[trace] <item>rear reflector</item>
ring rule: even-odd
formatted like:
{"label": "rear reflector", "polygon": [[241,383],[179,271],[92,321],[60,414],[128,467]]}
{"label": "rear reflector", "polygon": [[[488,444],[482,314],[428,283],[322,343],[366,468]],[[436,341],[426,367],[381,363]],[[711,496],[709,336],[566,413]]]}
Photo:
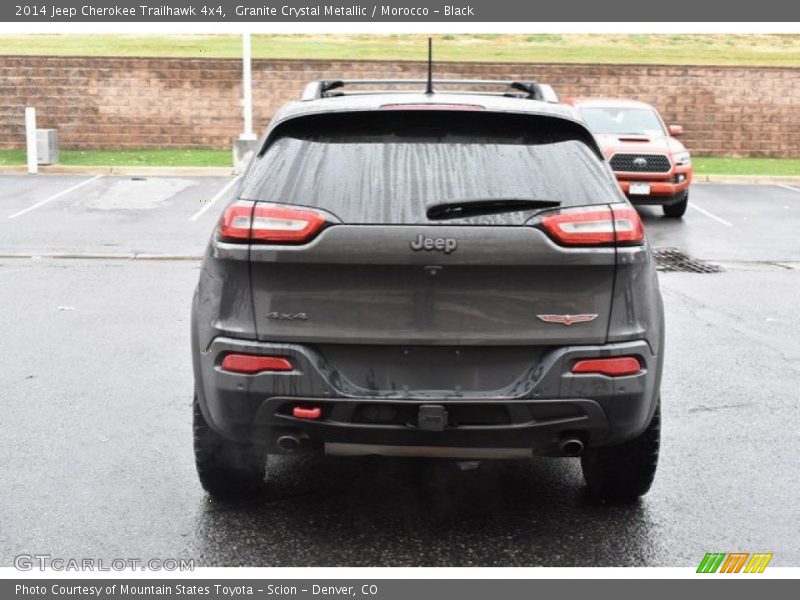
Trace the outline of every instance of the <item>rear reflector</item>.
{"label": "rear reflector", "polygon": [[540,223],[555,242],[570,246],[590,246],[616,243],[622,245],[641,245],[644,240],[644,231],[641,220],[634,208],[624,205],[610,207],[604,205],[596,207],[583,207],[561,210],[545,215]]}
{"label": "rear reflector", "polygon": [[279,205],[268,203],[256,203],[249,201],[237,201],[228,207],[221,218],[220,227],[220,235],[223,239],[233,241],[246,241],[270,243],[304,243],[310,241],[320,230],[326,222],[325,217],[313,210],[285,205]]}
{"label": "rear reflector", "polygon": [[266,205],[259,203],[254,209],[251,236],[253,240],[272,242],[305,242],[311,239],[321,228],[325,221],[324,217],[317,213],[309,210],[298,209],[273,205]]}
{"label": "rear reflector", "polygon": [[307,408],[297,406],[293,407],[292,414],[293,417],[301,419],[307,419],[312,420],[319,419],[321,415],[321,410],[319,407]]}
{"label": "rear reflector", "polygon": [[612,358],[590,359],[580,360],[573,365],[571,373],[583,373],[600,374],[612,377],[636,374],[641,370],[641,365],[638,359],[634,357],[616,357]]}
{"label": "rear reflector", "polygon": [[223,370],[236,373],[251,374],[268,371],[289,371],[293,370],[292,364],[288,359],[281,357],[238,354],[229,354],[224,357],[221,365]]}

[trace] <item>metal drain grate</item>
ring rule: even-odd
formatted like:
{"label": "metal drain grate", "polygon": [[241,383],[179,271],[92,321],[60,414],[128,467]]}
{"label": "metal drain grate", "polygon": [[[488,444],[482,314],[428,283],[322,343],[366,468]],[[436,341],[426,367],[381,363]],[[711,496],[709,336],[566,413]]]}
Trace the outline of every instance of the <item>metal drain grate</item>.
{"label": "metal drain grate", "polygon": [[688,256],[677,248],[654,248],[653,253],[657,266],[657,270],[667,272],[713,273],[721,272],[723,269],[718,265],[708,263]]}

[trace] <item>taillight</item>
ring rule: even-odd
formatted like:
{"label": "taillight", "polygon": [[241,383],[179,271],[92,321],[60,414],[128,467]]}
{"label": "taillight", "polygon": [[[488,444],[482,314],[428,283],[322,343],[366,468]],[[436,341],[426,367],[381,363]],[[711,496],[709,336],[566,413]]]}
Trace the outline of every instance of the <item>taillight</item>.
{"label": "taillight", "polygon": [[268,242],[289,242],[298,243],[308,241],[318,233],[326,221],[324,217],[317,213],[309,210],[257,203],[254,210],[251,234],[251,239]]}
{"label": "taillight", "polygon": [[555,242],[570,246],[590,246],[616,243],[622,245],[641,245],[644,239],[644,228],[636,210],[628,206],[603,206],[594,207],[583,207],[564,209],[548,214],[542,218],[541,224]]}
{"label": "taillight", "polygon": [[623,245],[641,245],[644,241],[644,228],[640,217],[638,213],[634,208],[627,206],[612,206],[614,217],[615,233],[617,243]]}
{"label": "taillight", "polygon": [[600,374],[612,377],[630,375],[638,373],[641,369],[641,365],[638,359],[634,357],[615,357],[611,358],[587,359],[577,361],[572,367],[571,372],[581,374]]}
{"label": "taillight", "polygon": [[304,243],[310,241],[321,229],[326,222],[325,217],[316,211],[284,205],[246,201],[237,201],[228,207],[221,218],[220,227],[220,235],[224,240],[275,243]]}
{"label": "taillight", "polygon": [[253,208],[255,203],[248,201],[237,201],[229,206],[224,212],[220,221],[220,236],[225,239],[234,240],[248,240],[250,236],[250,232]]}
{"label": "taillight", "polygon": [[288,359],[283,357],[240,354],[229,354],[224,357],[221,365],[222,369],[229,372],[245,374],[254,374],[267,371],[289,371],[293,370],[292,364]]}

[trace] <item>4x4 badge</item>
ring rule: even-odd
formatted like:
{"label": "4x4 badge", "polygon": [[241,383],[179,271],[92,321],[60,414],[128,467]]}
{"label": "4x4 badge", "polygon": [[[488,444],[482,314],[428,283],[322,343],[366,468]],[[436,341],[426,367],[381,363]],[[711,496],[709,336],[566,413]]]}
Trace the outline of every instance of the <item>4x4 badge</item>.
{"label": "4x4 badge", "polygon": [[541,321],[548,323],[560,324],[568,326],[578,323],[589,322],[595,320],[598,316],[598,314],[584,314],[570,315],[542,314],[540,315],[536,315]]}
{"label": "4x4 badge", "polygon": [[300,321],[307,321],[309,317],[306,312],[294,313],[285,313],[274,311],[266,314],[267,319],[277,320]]}

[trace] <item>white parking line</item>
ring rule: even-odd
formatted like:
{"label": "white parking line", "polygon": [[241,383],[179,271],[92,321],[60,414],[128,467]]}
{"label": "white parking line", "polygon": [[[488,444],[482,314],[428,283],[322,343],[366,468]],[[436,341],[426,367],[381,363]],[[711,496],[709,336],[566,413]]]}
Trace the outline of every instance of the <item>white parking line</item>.
{"label": "white parking line", "polygon": [[9,219],[13,219],[27,213],[48,203],[82,187],[104,176],[102,174],[93,177],[62,191],[18,212],[8,216]]}
{"label": "white parking line", "polygon": [[201,217],[206,212],[239,180],[241,176],[237,176],[232,179],[197,212],[188,219],[190,221],[194,221]]}
{"label": "white parking line", "polygon": [[733,227],[733,224],[720,217],[719,217],[708,211],[698,206],[690,201],[688,205],[689,207],[694,209],[708,217],[728,227]]}
{"label": "white parking line", "polygon": [[800,188],[799,188],[784,184],[775,184],[779,187],[780,187],[791,190],[796,192],[800,192]]}

